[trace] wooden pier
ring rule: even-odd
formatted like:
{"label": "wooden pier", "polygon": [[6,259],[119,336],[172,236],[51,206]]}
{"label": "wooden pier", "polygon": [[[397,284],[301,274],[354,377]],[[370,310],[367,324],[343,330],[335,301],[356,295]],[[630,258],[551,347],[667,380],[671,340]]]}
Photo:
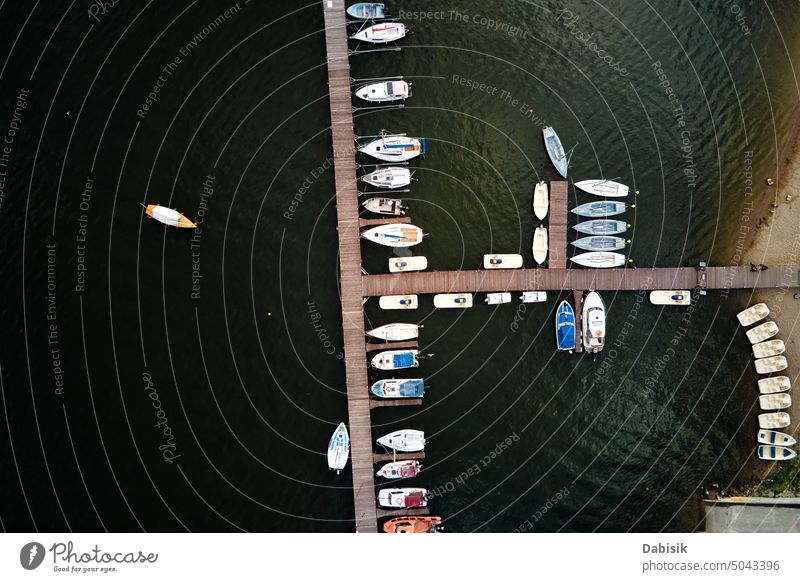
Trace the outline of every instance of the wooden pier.
{"label": "wooden pier", "polygon": [[404,223],[406,224],[411,223],[411,218],[406,216],[401,217],[384,218],[378,219],[379,218],[372,219],[360,219],[359,222],[361,228],[366,228],[376,226],[380,226],[389,224]]}
{"label": "wooden pier", "polygon": [[548,219],[549,223],[548,236],[548,267],[555,269],[566,269],[567,252],[568,206],[568,183],[564,181],[551,181],[549,188],[549,206]]}
{"label": "wooden pier", "polygon": [[418,349],[418,345],[417,341],[405,341],[401,342],[368,343],[367,343],[365,348],[367,353],[378,351],[387,350],[410,349]]}
{"label": "wooden pier", "polygon": [[573,304],[575,315],[575,334],[576,342],[574,351],[577,353],[581,353],[583,349],[582,326],[582,314],[583,290],[573,290]]}

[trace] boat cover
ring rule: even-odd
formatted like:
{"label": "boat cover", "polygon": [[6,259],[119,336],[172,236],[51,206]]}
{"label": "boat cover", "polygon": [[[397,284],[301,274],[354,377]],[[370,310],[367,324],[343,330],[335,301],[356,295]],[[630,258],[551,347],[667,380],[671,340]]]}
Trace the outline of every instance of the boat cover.
{"label": "boat cover", "polygon": [[160,221],[168,224],[173,225],[178,223],[180,219],[180,213],[172,209],[160,206],[156,206],[152,212],[152,216]]}
{"label": "boat cover", "polygon": [[[416,379],[406,381],[400,384],[399,391],[401,396],[411,397],[416,396],[421,396],[424,390],[424,381]],[[409,364],[413,366],[413,361]]]}
{"label": "boat cover", "polygon": [[399,354],[395,354],[393,357],[393,364],[395,368],[399,368],[412,367],[414,362],[413,354],[409,352]]}

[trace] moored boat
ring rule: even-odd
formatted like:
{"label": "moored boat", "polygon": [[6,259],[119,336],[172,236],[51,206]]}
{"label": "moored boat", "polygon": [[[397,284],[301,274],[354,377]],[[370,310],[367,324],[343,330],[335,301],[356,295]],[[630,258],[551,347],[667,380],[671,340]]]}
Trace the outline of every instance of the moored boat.
{"label": "moored boat", "polygon": [[338,425],[330,440],[327,455],[327,459],[329,468],[336,471],[338,475],[342,469],[346,466],[348,460],[350,447],[350,441],[348,432],[343,422]]}
{"label": "moored boat", "polygon": [[411,429],[402,429],[386,435],[377,439],[377,444],[396,451],[403,452],[418,452],[424,450],[425,442],[424,432],[419,430]]}
{"label": "moored boat", "polygon": [[380,489],[378,496],[378,502],[381,507],[398,509],[422,507],[427,507],[427,499],[426,501],[427,490],[422,488],[394,488],[390,489]]}
{"label": "moored boat", "polygon": [[575,215],[586,217],[606,217],[621,214],[625,212],[626,206],[624,202],[610,201],[597,201],[583,204],[571,210]]}
{"label": "moored boat", "polygon": [[651,304],[658,305],[669,305],[686,306],[691,304],[691,293],[687,290],[657,290],[655,291],[651,291],[649,297]]}
{"label": "moored boat", "polygon": [[532,303],[545,302],[547,299],[547,293],[544,291],[524,291],[520,297],[521,303]]}
{"label": "moored boat", "polygon": [[383,379],[377,381],[371,385],[370,392],[377,397],[390,399],[395,398],[423,398],[425,389],[424,379]]}
{"label": "moored boat", "polygon": [[360,30],[349,38],[351,39],[366,42],[373,44],[384,44],[400,40],[406,36],[407,30],[404,24],[399,22],[384,22],[367,27]]}
{"label": "moored boat", "polygon": [[389,296],[380,296],[379,303],[380,308],[386,310],[409,309],[418,309],[418,299],[417,295],[391,295]]}
{"label": "moored boat", "polygon": [[166,225],[173,226],[179,228],[196,228],[196,224],[181,213],[176,210],[168,208],[163,206],[150,204],[152,205],[143,205],[148,216]]}
{"label": "moored boat", "polygon": [[533,257],[537,264],[543,264],[547,258],[548,250],[548,233],[547,228],[540,226],[535,229],[532,244],[532,249]]}
{"label": "moored boat", "polygon": [[547,215],[549,206],[549,198],[547,185],[544,181],[540,181],[535,185],[532,204],[534,214],[538,220],[544,220]]}
{"label": "moored boat", "polygon": [[782,354],[785,352],[785,345],[782,340],[776,339],[778,340],[770,340],[752,345],[753,354],[757,358],[765,358]]}
{"label": "moored boat", "polygon": [[421,464],[416,460],[407,460],[403,461],[397,461],[388,463],[382,466],[379,471],[377,471],[376,476],[382,477],[388,479],[412,478],[418,475],[421,469]]}
{"label": "moored boat", "polygon": [[780,393],[770,394],[759,396],[759,405],[762,410],[768,411],[785,409],[791,407],[791,398],[789,394],[785,392]]}
{"label": "moored boat", "polygon": [[569,159],[563,148],[561,141],[553,128],[549,126],[543,129],[543,137],[546,150],[552,163],[560,175],[566,179],[568,171]]}
{"label": "moored boat", "polygon": [[757,442],[760,444],[764,444],[780,446],[794,446],[797,442],[795,438],[783,432],[771,430],[760,430],[757,437]]}
{"label": "moored boat", "polygon": [[371,365],[377,369],[386,370],[395,370],[415,367],[419,367],[418,350],[413,349],[411,350],[390,350],[381,352],[375,355],[371,361]]}
{"label": "moored boat", "polygon": [[516,269],[522,267],[523,263],[523,259],[521,255],[517,254],[487,254],[483,256],[483,267],[486,269]]}
{"label": "moored boat", "polygon": [[411,97],[412,93],[412,85],[402,80],[390,80],[377,83],[373,83],[362,86],[355,90],[355,95],[365,101],[378,103],[400,101]]}
{"label": "moored boat", "polygon": [[576,187],[585,192],[596,196],[605,197],[626,197],[630,191],[628,186],[615,181],[599,179],[582,180],[575,183]]}
{"label": "moored boat", "polygon": [[590,251],[610,251],[619,250],[625,248],[626,242],[624,238],[613,236],[590,236],[576,239],[571,244],[580,249]]}
{"label": "moored boat", "polygon": [[348,7],[346,11],[350,17],[363,20],[382,19],[385,15],[385,5],[382,3],[357,3]]}
{"label": "moored boat", "polygon": [[751,344],[754,344],[762,342],[776,335],[780,331],[776,323],[772,321],[768,321],[747,331],[746,335]]}
{"label": "moored boat", "polygon": [[362,181],[374,187],[385,189],[394,189],[408,186],[411,182],[412,175],[410,169],[399,167],[388,167],[381,168],[365,175],[361,176]]}
{"label": "moored boat", "polygon": [[592,268],[611,268],[623,266],[625,262],[625,256],[619,253],[594,251],[593,252],[583,253],[570,258],[571,261],[579,265]]}
{"label": "moored boat", "polygon": [[472,307],[473,301],[473,296],[469,293],[451,293],[447,294],[438,294],[434,296],[434,306],[438,308],[468,308]]}
{"label": "moored boat", "polygon": [[769,394],[787,391],[791,388],[791,380],[786,376],[776,376],[758,380],[759,393],[764,394]]}
{"label": "moored boat", "polygon": [[582,333],[584,348],[586,352],[594,354],[601,352],[603,350],[606,331],[606,317],[604,304],[598,292],[590,291],[583,300],[582,327]]}
{"label": "moored boat", "polygon": [[487,293],[487,297],[485,298],[485,302],[490,305],[495,305],[509,303],[511,302],[511,294],[507,292],[501,292],[499,293]]}
{"label": "moored boat", "polygon": [[764,358],[755,360],[755,367],[758,374],[767,374],[777,372],[784,370],[788,367],[787,359],[783,356],[771,356],[773,357]]}
{"label": "moored boat", "polygon": [[365,332],[370,337],[390,341],[404,341],[416,339],[419,333],[419,325],[407,323],[389,323]]}
{"label": "moored boat", "polygon": [[778,429],[788,427],[791,421],[790,414],[783,412],[774,412],[772,413],[764,413],[758,415],[759,423],[759,427],[762,429]]}
{"label": "moored boat", "polygon": [[574,310],[567,300],[563,300],[556,311],[555,320],[557,348],[560,351],[574,351],[576,344],[575,319]]}
{"label": "moored boat", "polygon": [[738,313],[737,317],[741,325],[747,327],[762,320],[768,316],[770,312],[768,306],[764,303],[758,303]]}
{"label": "moored boat", "polygon": [[399,199],[377,197],[366,200],[362,202],[362,207],[371,212],[382,215],[389,215],[398,216],[405,215],[406,208],[403,204],[403,201]]}
{"label": "moored boat", "polygon": [[573,226],[573,229],[583,234],[594,235],[610,235],[621,234],[627,231],[629,226],[626,222],[618,220],[598,219],[596,220],[584,221]]}
{"label": "moored boat", "polygon": [[388,260],[389,268],[389,272],[398,272],[417,271],[426,270],[428,263],[426,256],[409,256],[407,257],[393,257]]}
{"label": "moored boat", "polygon": [[760,460],[782,461],[794,459],[797,455],[795,451],[786,447],[780,446],[776,446],[760,445],[758,448],[758,456]]}
{"label": "moored boat", "polygon": [[373,140],[363,145],[358,147],[358,151],[365,154],[380,160],[391,162],[402,162],[410,160],[426,153],[426,140],[423,138],[413,138],[402,135],[383,133],[379,136],[376,136]]}
{"label": "moored boat", "polygon": [[361,233],[361,237],[366,240],[385,246],[394,247],[408,247],[416,245],[422,242],[424,234],[421,228],[410,224],[398,223],[392,223],[373,227]]}
{"label": "moored boat", "polygon": [[438,533],[444,529],[441,525],[442,519],[440,516],[407,516],[392,518],[383,524],[383,531],[386,533]]}

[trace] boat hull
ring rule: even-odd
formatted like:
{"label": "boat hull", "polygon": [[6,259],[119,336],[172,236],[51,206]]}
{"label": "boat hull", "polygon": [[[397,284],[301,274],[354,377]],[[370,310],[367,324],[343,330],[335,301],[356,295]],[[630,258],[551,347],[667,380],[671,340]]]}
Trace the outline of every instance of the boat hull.
{"label": "boat hull", "polygon": [[738,313],[737,318],[742,326],[746,327],[765,319],[770,313],[768,306],[764,303],[758,303]]}
{"label": "boat hull", "polygon": [[753,354],[757,358],[765,358],[780,355],[785,352],[785,343],[781,340],[769,340],[767,341],[752,345]]}
{"label": "boat hull", "polygon": [[568,160],[565,153],[560,139],[552,127],[545,127],[543,130],[543,136],[545,147],[552,164],[561,176],[566,179],[568,171]]}
{"label": "boat hull", "polygon": [[606,321],[605,308],[602,299],[598,293],[592,291],[583,299],[582,318],[582,334],[584,350],[590,353],[597,353],[603,350],[606,331]]}
{"label": "boat hull", "polygon": [[619,253],[605,252],[594,251],[594,252],[583,253],[579,255],[570,258],[570,261],[582,266],[592,268],[613,268],[625,265],[625,256]]}
{"label": "boat hull", "polygon": [[425,392],[424,379],[389,379],[387,380],[380,380],[372,384],[370,391],[373,395],[379,398],[390,399],[415,398],[422,398]]}
{"label": "boat hull", "polygon": [[575,319],[574,311],[571,305],[564,299],[557,309],[555,317],[557,350],[562,351],[573,351],[576,346]]}
{"label": "boat hull", "polygon": [[385,44],[397,41],[405,37],[407,32],[404,23],[389,22],[373,25],[358,32],[350,37],[351,39],[374,44]]}
{"label": "boat hull", "polygon": [[373,213],[381,215],[398,216],[405,215],[405,208],[403,205],[402,200],[390,198],[371,198],[362,202],[362,207],[366,210]]}
{"label": "boat hull", "polygon": [[372,358],[371,363],[372,367],[383,370],[395,370],[419,367],[418,354],[418,350],[388,350],[377,354]]}
{"label": "boat hull", "polygon": [[784,356],[774,356],[772,357],[764,358],[755,360],[755,367],[758,374],[767,374],[777,372],[784,370],[788,367],[788,362]]}
{"label": "boat hull", "polygon": [[548,214],[549,206],[549,198],[547,185],[543,180],[542,182],[537,183],[534,190],[532,205],[534,213],[537,219],[544,220]]}
{"label": "boat hull", "polygon": [[157,205],[146,205],[145,209],[148,216],[166,225],[178,228],[196,228],[196,224],[181,213],[173,209]]}
{"label": "boat hull", "polygon": [[488,293],[485,302],[489,305],[496,305],[510,303],[511,301],[511,294],[507,292],[502,292],[500,293]]}
{"label": "boat hull", "polygon": [[791,389],[791,381],[789,377],[785,376],[776,376],[774,377],[766,378],[758,380],[759,390],[760,394],[769,394],[787,391]]}
{"label": "boat hull", "polygon": [[348,432],[344,423],[340,423],[334,432],[330,440],[327,455],[328,465],[331,470],[341,471],[345,467],[349,457],[350,441]]}
{"label": "boat hull", "polygon": [[797,457],[797,453],[793,450],[782,446],[776,446],[760,445],[758,448],[758,456],[760,460],[780,461],[784,461],[793,459]]}
{"label": "boat hull", "polygon": [[628,226],[624,221],[614,220],[606,220],[601,219],[581,222],[572,228],[583,234],[592,235],[610,235],[621,234],[627,231]]}
{"label": "boat hull", "polygon": [[796,438],[782,432],[770,430],[760,430],[757,436],[757,442],[760,444],[791,447],[797,444]]}
{"label": "boat hull", "polygon": [[382,467],[375,475],[387,479],[393,479],[412,478],[418,475],[421,469],[420,461],[414,460],[408,460],[404,461],[397,461],[388,463]]}
{"label": "boat hull", "polygon": [[580,181],[575,183],[576,187],[585,192],[592,195],[609,198],[612,197],[626,197],[630,191],[628,186],[614,181],[597,179]]}
{"label": "boat hull", "polygon": [[395,224],[385,224],[371,228],[361,233],[361,238],[380,245],[395,248],[407,248],[421,243],[423,239],[423,231],[418,227],[410,224],[400,223]]}
{"label": "boat hull", "polygon": [[597,217],[606,217],[618,215],[624,213],[626,208],[625,204],[621,202],[602,201],[600,202],[592,202],[580,205],[570,211],[579,216],[592,218]]}
{"label": "boat hull", "polygon": [[397,488],[393,489],[383,489],[379,491],[378,498],[378,502],[381,507],[388,508],[401,509],[427,506],[427,501],[425,497],[427,494],[427,490],[419,488]]}
{"label": "boat hull", "polygon": [[425,442],[424,432],[419,430],[407,429],[394,432],[379,438],[376,442],[380,445],[392,450],[400,452],[418,452],[424,450]]}
{"label": "boat hull", "polygon": [[747,331],[746,335],[751,344],[757,344],[769,339],[779,333],[779,329],[776,323],[772,321],[768,321]]}
{"label": "boat hull", "polygon": [[537,264],[542,264],[546,261],[548,252],[548,230],[544,227],[540,226],[535,229],[533,237],[532,250],[533,257]]}
{"label": "boat hull", "polygon": [[384,189],[395,189],[407,186],[411,183],[411,171],[405,168],[392,167],[388,168],[383,168],[374,171],[361,177],[362,181],[374,187]]}
{"label": "boat hull", "polygon": [[611,251],[624,249],[626,244],[623,238],[612,236],[589,236],[575,240],[571,244],[577,248],[588,251]]}
{"label": "boat hull", "polygon": [[486,269],[514,269],[521,268],[523,264],[523,259],[522,255],[516,254],[488,254],[483,256],[483,267]]}
{"label": "boat hull", "polygon": [[364,154],[383,161],[392,162],[404,162],[415,158],[425,153],[426,144],[425,139],[409,138],[405,136],[393,135],[385,135],[376,138],[368,143],[358,148],[358,151]]}
{"label": "boat hull", "polygon": [[385,17],[385,5],[381,3],[357,3],[348,7],[346,11],[350,17],[362,20],[380,19]]}
{"label": "boat hull", "polygon": [[366,332],[367,336],[377,339],[381,339],[387,341],[406,341],[418,338],[419,328],[418,324],[398,323],[391,323],[379,327]]}
{"label": "boat hull", "polygon": [[383,530],[386,533],[437,533],[441,528],[439,527],[442,521],[441,516],[406,516],[391,519],[384,523]]}
{"label": "boat hull", "polygon": [[388,310],[395,310],[418,309],[418,299],[417,295],[393,295],[391,296],[381,296],[379,300],[379,305],[381,309]]}
{"label": "boat hull", "polygon": [[656,291],[651,291],[649,297],[651,304],[658,305],[665,305],[686,306],[691,304],[691,293],[687,290],[658,290]]}
{"label": "boat hull", "polygon": [[428,263],[426,256],[410,256],[408,257],[394,257],[389,259],[388,263],[390,272],[398,272],[417,271],[426,270]]}
{"label": "boat hull", "polygon": [[764,395],[759,396],[759,405],[762,410],[768,411],[781,410],[790,408],[792,403],[790,395],[785,392],[780,393]]}
{"label": "boat hull", "polygon": [[434,306],[437,308],[453,308],[462,309],[471,308],[473,304],[473,298],[472,294],[466,293],[455,293],[451,294],[438,294],[434,296]]}
{"label": "boat hull", "polygon": [[521,303],[533,303],[544,302],[547,300],[547,296],[546,292],[542,291],[524,291],[520,297]]}

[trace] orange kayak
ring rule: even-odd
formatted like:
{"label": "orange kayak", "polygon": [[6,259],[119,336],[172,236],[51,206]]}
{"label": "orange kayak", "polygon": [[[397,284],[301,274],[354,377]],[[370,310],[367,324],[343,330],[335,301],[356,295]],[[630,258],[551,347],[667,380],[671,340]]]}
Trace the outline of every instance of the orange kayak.
{"label": "orange kayak", "polygon": [[385,533],[438,533],[443,529],[440,526],[442,519],[440,516],[410,516],[391,519],[384,523],[383,528]]}

